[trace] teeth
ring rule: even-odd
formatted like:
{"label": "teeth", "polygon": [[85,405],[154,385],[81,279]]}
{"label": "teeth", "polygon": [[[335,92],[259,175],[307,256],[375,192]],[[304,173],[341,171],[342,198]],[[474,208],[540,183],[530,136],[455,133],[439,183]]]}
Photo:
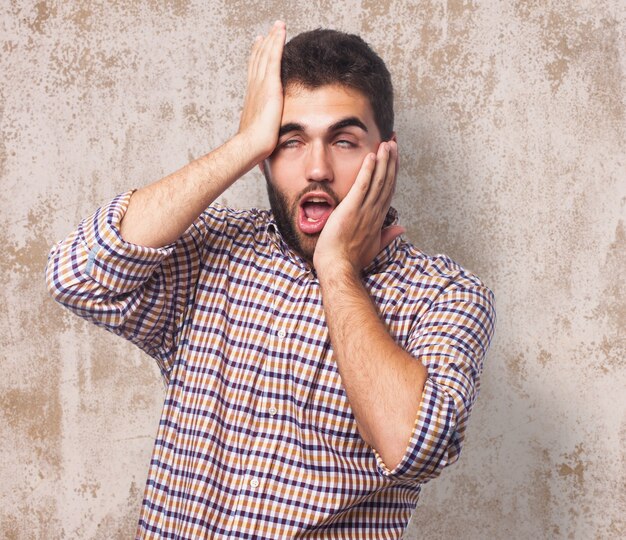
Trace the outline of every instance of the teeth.
{"label": "teeth", "polygon": [[311,218],[307,217],[307,221],[313,223],[317,222],[318,221],[320,220],[315,220]]}
{"label": "teeth", "polygon": [[318,197],[313,197],[309,199],[305,202],[320,203],[327,203],[326,199]]}

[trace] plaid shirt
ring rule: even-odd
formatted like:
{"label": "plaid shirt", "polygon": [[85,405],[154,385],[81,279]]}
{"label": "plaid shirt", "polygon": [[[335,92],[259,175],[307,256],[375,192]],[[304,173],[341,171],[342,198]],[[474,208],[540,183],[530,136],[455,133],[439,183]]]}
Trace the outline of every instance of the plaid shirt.
{"label": "plaid shirt", "polygon": [[360,436],[333,357],[316,273],[285,245],[270,212],[265,210],[236,211],[218,206],[209,207],[176,243],[157,249],[125,243],[118,231],[130,197],[130,190],[82,221],[78,229],[51,250],[47,268],[47,285],[55,299],[86,319],[130,340],[156,360],[167,384],[165,402],[156,438],[136,538],[308,538],[383,539],[400,538],[418,501],[421,485],[458,459],[470,411],[477,396],[483,359],[494,329],[493,294],[478,279],[445,256],[429,257],[399,237],[379,255],[365,271],[363,281],[395,341],[428,368],[428,377],[403,460],[391,471]]}

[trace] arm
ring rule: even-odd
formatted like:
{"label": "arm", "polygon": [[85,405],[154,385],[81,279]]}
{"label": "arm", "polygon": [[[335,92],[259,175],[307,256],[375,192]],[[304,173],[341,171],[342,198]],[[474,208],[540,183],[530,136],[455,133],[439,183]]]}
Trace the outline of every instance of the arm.
{"label": "arm", "polygon": [[397,227],[381,230],[394,187],[397,156],[395,142],[380,146],[375,162],[372,155],[366,159],[352,189],[329,219],[319,238],[314,257],[320,283],[329,332],[339,371],[362,437],[375,449],[380,473],[423,482],[437,475],[446,466],[458,458],[469,413],[478,391],[482,361],[493,332],[494,318],[492,293],[479,283],[465,277],[453,263],[448,267],[450,275],[456,276],[419,318],[404,349],[396,343],[379,317],[375,307],[360,279],[360,271],[403,230]]}
{"label": "arm", "polygon": [[332,270],[320,275],[325,314],[335,357],[345,389],[363,439],[378,452],[385,464],[392,470],[401,461],[406,451],[413,427],[427,373],[426,367],[397,345],[378,315],[376,308],[362,284],[359,275],[348,266],[342,267],[337,266]]}
{"label": "arm", "polygon": [[398,464],[405,453],[413,427],[427,373],[425,367],[397,345],[378,316],[376,309],[360,280],[360,272],[379,252],[404,230],[398,226],[380,231],[389,206],[395,185],[397,161],[397,147],[395,141],[380,144],[378,155],[368,154],[351,190],[329,219],[319,238],[314,255],[314,263],[318,274],[330,337],[341,377],[363,439],[378,452],[386,465]]}
{"label": "arm", "polygon": [[166,377],[174,355],[177,333],[183,319],[188,299],[193,292],[206,242],[219,242],[227,220],[225,212],[205,207],[259,159],[270,153],[277,138],[282,107],[282,91],[280,81],[280,62],[285,34],[284,24],[277,22],[267,38],[257,38],[248,65],[248,86],[238,134],[221,147],[177,172],[143,189],[124,193],[83,221],[75,231],[51,249],[46,269],[47,288],[56,300],[86,319],[128,339],[156,358]]}
{"label": "arm", "polygon": [[160,247],[173,242],[189,227],[202,211],[238,179],[255,165],[270,155],[276,145],[282,112],[283,96],[280,78],[280,65],[285,38],[285,24],[277,21],[266,38],[257,37],[248,63],[248,85],[238,133],[220,147],[161,180],[137,191],[133,195],[121,223],[120,233],[126,241],[149,247]]}

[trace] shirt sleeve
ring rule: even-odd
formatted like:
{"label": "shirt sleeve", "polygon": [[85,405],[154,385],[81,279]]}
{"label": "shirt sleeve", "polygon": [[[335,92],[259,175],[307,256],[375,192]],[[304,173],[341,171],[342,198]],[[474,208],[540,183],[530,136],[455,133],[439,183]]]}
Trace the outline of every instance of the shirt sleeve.
{"label": "shirt sleeve", "polygon": [[389,470],[378,453],[374,450],[378,473],[392,480],[411,481],[423,483],[438,476],[445,467],[457,461],[461,451],[470,412],[479,392],[484,357],[494,332],[495,320],[494,297],[492,292],[481,284],[465,280],[461,286],[454,282],[444,290],[420,318],[412,333],[407,351],[427,367],[428,375],[410,439],[403,459],[393,470]]}
{"label": "shirt sleeve", "polygon": [[133,190],[120,195],[81,222],[77,230],[51,248],[46,268],[46,285],[54,299],[81,317],[129,340],[156,359],[166,380],[172,366],[177,334],[199,272],[202,248],[208,225],[202,215],[175,243],[159,248],[144,247],[124,241],[119,232],[119,225],[126,211]]}

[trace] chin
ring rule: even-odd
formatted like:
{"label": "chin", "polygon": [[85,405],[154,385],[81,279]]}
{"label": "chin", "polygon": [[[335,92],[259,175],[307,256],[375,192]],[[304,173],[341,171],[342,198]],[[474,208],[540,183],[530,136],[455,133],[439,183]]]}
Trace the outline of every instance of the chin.
{"label": "chin", "polygon": [[306,237],[300,239],[300,255],[306,260],[311,263],[313,262],[313,258],[317,241],[317,238],[312,238]]}

